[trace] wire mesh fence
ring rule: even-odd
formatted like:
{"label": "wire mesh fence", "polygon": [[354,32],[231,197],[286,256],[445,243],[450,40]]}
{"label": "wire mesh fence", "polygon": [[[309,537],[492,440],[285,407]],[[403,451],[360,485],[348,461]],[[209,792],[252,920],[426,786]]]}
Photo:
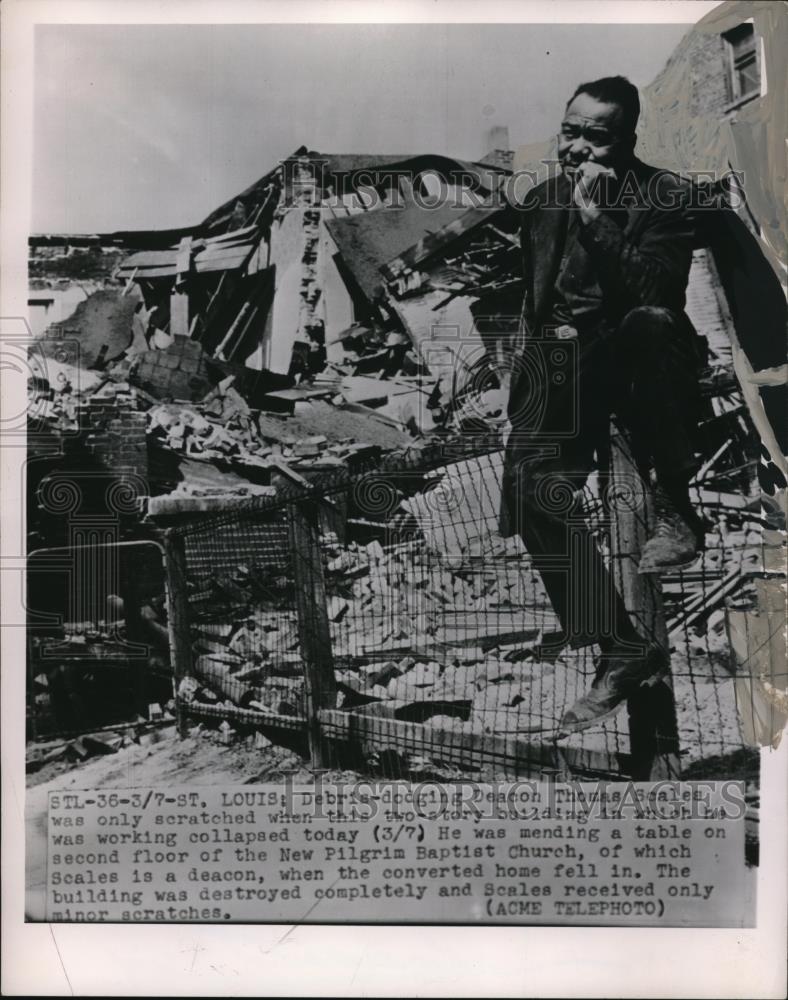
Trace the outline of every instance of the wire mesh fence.
{"label": "wire mesh fence", "polygon": [[260,512],[188,527],[182,535],[184,575],[178,586],[186,593],[187,672],[179,679],[178,698],[191,714],[239,721],[264,723],[269,719],[282,728],[299,727],[305,718],[303,672],[293,576],[293,562],[289,544],[286,509]]}
{"label": "wire mesh fence", "polygon": [[295,730],[306,734],[315,764],[328,767],[351,766],[362,772],[443,777],[589,774],[639,777],[703,772],[706,765],[724,770],[746,750],[736,703],[735,677],[727,637],[727,605],[749,606],[765,567],[753,469],[738,472],[741,488],[732,506],[729,474],[721,489],[713,466],[694,484],[694,497],[708,518],[707,548],[690,569],[659,578],[637,573],[639,554],[652,520],[648,488],[636,473],[623,438],[614,437],[611,471],[592,475],[579,496],[572,497],[573,515],[591,532],[642,635],[670,648],[670,669],[629,699],[627,709],[602,725],[568,736],[561,732],[561,717],[594,681],[599,647],[561,643],[562,627],[521,539],[498,532],[503,456],[498,442],[461,450],[433,449],[352,477],[347,475],[168,531],[167,546],[182,568],[170,578],[171,589],[186,595],[177,643],[178,703],[184,715],[218,719],[225,728],[253,725],[269,732]]}

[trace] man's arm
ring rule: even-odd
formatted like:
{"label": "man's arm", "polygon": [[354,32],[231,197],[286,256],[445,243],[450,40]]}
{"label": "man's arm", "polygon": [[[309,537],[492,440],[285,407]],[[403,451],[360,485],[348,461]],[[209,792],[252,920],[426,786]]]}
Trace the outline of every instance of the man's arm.
{"label": "man's arm", "polygon": [[594,260],[603,290],[620,301],[626,309],[642,305],[680,308],[683,302],[696,238],[694,220],[686,205],[689,188],[669,173],[655,174],[649,181],[647,193],[649,202],[637,208],[646,215],[642,223],[635,227],[636,235],[628,235],[595,201],[607,177],[615,177],[610,169],[591,162],[578,172],[573,197],[580,221],[579,240]]}
{"label": "man's arm", "polygon": [[690,214],[682,207],[666,209],[653,207],[645,210],[650,214],[635,240],[626,235],[612,219],[601,212],[588,222],[581,222],[578,238],[595,262],[603,292],[622,297],[627,307],[652,306],[675,307],[681,303],[687,285],[695,236],[694,228]]}

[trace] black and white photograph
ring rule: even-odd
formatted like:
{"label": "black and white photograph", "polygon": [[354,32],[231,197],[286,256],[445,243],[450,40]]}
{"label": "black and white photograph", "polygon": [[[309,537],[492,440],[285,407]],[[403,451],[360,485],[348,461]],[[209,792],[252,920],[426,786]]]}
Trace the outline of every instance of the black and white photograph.
{"label": "black and white photograph", "polygon": [[[3,366],[27,391],[1,442],[20,470],[13,508],[3,503],[4,566],[14,578],[3,616],[19,698],[14,707],[24,772],[13,792],[23,813],[25,924],[254,925],[359,924],[757,929],[763,907],[763,834],[785,841],[783,789],[770,819],[761,795],[764,762],[775,757],[786,722],[786,315],[785,108],[788,17],[784,4],[731,0],[718,4],[633,4],[643,21],[571,22],[578,4],[550,4],[541,22],[231,22],[210,2],[180,23],[46,16],[30,26],[30,211],[18,257],[28,269],[1,309]],[[385,992],[387,986],[315,980],[308,989]],[[466,982],[453,995],[490,995],[490,984]],[[87,994],[99,988],[87,966],[76,974]],[[776,997],[781,971],[756,993]]]}

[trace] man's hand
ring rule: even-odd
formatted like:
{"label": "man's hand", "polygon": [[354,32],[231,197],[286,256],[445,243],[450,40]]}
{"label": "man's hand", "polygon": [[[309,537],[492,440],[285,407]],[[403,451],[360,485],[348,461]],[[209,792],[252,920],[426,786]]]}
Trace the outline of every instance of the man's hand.
{"label": "man's hand", "polygon": [[604,177],[615,179],[616,175],[614,170],[592,161],[586,161],[576,169],[574,176],[573,202],[578,209],[582,221],[587,223],[599,217],[600,211],[597,201]]}

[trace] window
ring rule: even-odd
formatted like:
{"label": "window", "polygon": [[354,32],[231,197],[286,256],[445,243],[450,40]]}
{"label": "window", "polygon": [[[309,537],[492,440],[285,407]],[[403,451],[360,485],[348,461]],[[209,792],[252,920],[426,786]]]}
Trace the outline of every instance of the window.
{"label": "window", "polygon": [[736,104],[760,95],[760,76],[758,56],[753,23],[743,23],[723,35],[728,52],[729,68],[728,67],[731,102]]}

